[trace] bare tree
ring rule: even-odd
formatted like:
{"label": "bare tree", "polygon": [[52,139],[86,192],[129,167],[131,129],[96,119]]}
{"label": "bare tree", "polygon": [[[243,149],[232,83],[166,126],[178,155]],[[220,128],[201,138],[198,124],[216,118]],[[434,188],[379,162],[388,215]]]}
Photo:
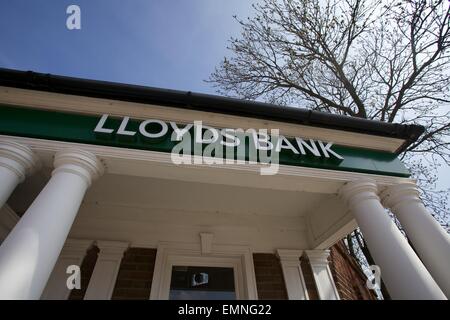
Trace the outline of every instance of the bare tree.
{"label": "bare tree", "polygon": [[264,0],[254,6],[255,16],[244,20],[236,18],[242,29],[242,37],[230,39],[231,56],[224,59],[212,74],[208,81],[213,83],[221,94],[247,99],[258,99],[285,105],[297,104],[311,109],[350,116],[406,124],[420,124],[426,127],[426,132],[400,156],[409,167],[422,191],[422,197],[439,222],[449,230],[448,201],[448,190],[436,191],[436,169],[440,164],[450,165],[450,113],[449,109],[450,95],[450,48],[449,2],[444,0],[398,0],[393,3],[373,0]]}

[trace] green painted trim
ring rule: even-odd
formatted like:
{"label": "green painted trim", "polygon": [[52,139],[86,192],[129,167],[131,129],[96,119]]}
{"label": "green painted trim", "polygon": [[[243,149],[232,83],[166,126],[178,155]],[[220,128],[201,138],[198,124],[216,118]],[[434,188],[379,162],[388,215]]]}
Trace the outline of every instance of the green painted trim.
{"label": "green painted trim", "polygon": [[[157,141],[149,141],[138,134],[132,138],[125,139],[120,136],[112,135],[100,135],[93,132],[101,116],[84,115],[33,109],[0,105],[0,134],[61,141],[98,145],[165,152],[170,152],[177,142],[170,141],[170,133]],[[335,170],[366,173],[392,176],[407,177],[411,175],[394,153],[335,145],[331,148],[345,158],[341,161],[333,157],[328,159],[323,157],[318,158],[311,155],[299,156],[288,150],[281,150],[279,162],[284,165],[299,166]],[[121,119],[108,119],[107,126],[111,128],[118,128]],[[128,129],[137,131],[140,121],[130,120]]]}

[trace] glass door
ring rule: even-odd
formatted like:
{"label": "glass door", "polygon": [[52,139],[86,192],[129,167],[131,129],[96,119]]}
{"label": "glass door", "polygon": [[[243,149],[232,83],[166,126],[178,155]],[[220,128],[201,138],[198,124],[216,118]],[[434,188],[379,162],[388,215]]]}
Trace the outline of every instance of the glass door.
{"label": "glass door", "polygon": [[227,300],[236,300],[236,295],[234,273],[233,268],[225,267],[188,266],[173,266],[172,271],[169,295],[169,300],[216,300],[220,299]]}

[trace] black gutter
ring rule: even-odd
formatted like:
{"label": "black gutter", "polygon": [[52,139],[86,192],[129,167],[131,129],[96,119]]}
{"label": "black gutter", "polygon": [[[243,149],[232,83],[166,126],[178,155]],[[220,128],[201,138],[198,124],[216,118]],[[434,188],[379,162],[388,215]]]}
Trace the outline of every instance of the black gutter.
{"label": "black gutter", "polygon": [[412,143],[417,140],[424,131],[425,127],[418,125],[403,125],[332,114],[293,107],[283,107],[278,105],[205,94],[133,85],[69,77],[25,71],[0,68],[0,85],[4,86],[43,91],[117,100],[149,104],[156,104],[165,106],[226,114],[277,121],[320,127],[401,139],[406,141],[396,152],[401,153]]}

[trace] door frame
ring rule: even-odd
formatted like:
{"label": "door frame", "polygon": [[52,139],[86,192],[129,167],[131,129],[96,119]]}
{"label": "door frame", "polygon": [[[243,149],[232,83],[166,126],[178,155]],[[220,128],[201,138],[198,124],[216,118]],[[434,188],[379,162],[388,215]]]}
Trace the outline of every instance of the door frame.
{"label": "door frame", "polygon": [[169,295],[172,271],[172,267],[176,265],[185,266],[193,266],[224,267],[233,268],[236,294],[237,299],[245,299],[254,300],[258,299],[252,252],[248,246],[234,245],[213,245],[211,252],[206,254],[202,252],[200,243],[162,242],[158,245],[150,297],[151,300],[167,300]]}

